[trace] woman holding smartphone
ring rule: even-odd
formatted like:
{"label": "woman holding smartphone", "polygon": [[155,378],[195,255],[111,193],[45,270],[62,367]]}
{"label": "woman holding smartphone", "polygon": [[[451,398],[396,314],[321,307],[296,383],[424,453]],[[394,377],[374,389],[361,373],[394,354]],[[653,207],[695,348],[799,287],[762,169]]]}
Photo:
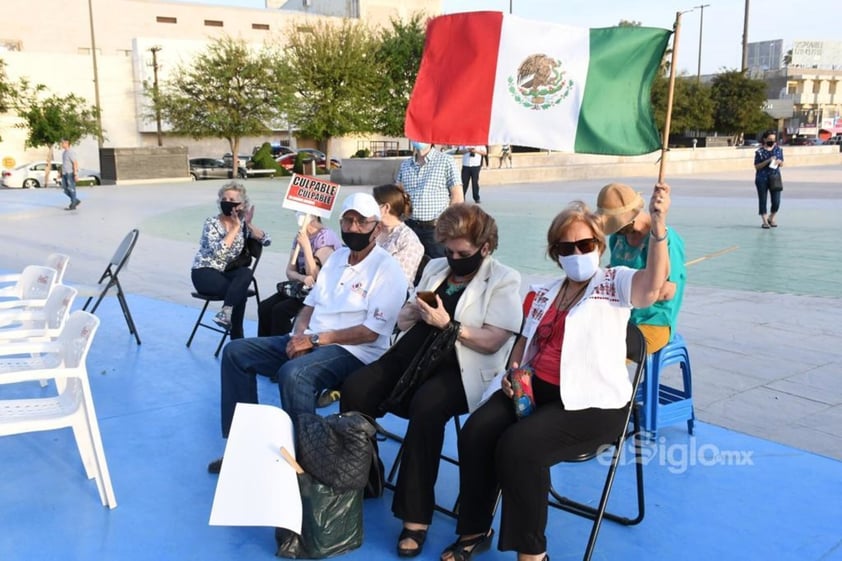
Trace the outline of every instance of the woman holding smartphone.
{"label": "woman holding smartphone", "polygon": [[[496,374],[504,370],[507,357],[521,322],[519,289],[521,280],[518,272],[498,262],[492,255],[497,247],[498,237],[496,221],[478,206],[459,203],[448,207],[439,218],[435,229],[436,238],[445,248],[445,257],[431,260],[425,268],[418,286],[418,296],[405,304],[397,319],[402,335],[383,357],[351,375],[342,386],[340,411],[359,411],[376,418],[391,411],[409,420],[404,440],[404,454],[400,465],[392,507],[394,515],[403,521],[403,529],[398,539],[397,554],[403,557],[414,557],[421,553],[435,506],[434,489],[447,420],[476,409],[484,391]],[[395,391],[407,371],[422,373],[405,391]]]}

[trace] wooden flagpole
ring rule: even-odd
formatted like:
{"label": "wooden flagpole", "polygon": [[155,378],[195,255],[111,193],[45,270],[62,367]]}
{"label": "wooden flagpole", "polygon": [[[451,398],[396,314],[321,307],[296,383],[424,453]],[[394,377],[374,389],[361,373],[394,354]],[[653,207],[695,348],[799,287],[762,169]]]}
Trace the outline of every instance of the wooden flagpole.
{"label": "wooden flagpole", "polygon": [[669,137],[671,124],[671,116],[673,104],[674,90],[679,40],[680,25],[681,17],[684,12],[677,12],[674,26],[674,30],[671,60],[666,113],[658,178],[658,183],[662,183],[664,179]]}

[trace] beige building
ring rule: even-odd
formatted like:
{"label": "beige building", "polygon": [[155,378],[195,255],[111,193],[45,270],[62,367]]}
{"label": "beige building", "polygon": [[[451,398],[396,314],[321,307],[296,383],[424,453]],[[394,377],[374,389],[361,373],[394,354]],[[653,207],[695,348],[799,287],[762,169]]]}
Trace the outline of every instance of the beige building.
{"label": "beige building", "polygon": [[778,120],[780,129],[788,135],[810,136],[823,138],[842,133],[842,41],[795,41],[789,55],[789,64],[779,69],[765,72],[761,76],[768,85],[767,95],[769,99],[766,112]]}
{"label": "beige building", "polygon": [[[188,64],[194,54],[203,49],[208,39],[225,34],[259,44],[267,40],[283,41],[284,32],[291,26],[305,24],[309,18],[357,18],[372,26],[387,25],[391,18],[406,18],[417,12],[439,14],[441,0],[267,0],[265,9],[241,8],[148,0],[39,0],[35,11],[31,0],[3,0],[3,24],[0,30],[0,57],[6,64],[7,75],[13,83],[24,79],[45,85],[53,93],[60,95],[76,93],[95,105],[98,91],[106,147],[136,147],[157,145],[156,122],[148,117],[142,85],[153,81],[152,47],[156,48],[159,81],[166,79],[167,73],[180,64]],[[0,160],[6,165],[44,159],[44,150],[25,149],[25,131],[15,126],[18,120],[9,114],[0,116]],[[227,142],[221,139],[196,140],[166,136],[165,145],[186,145],[191,156],[220,156],[229,150]],[[98,168],[98,148],[96,139],[86,137],[77,149],[82,167]],[[240,152],[250,153],[252,146],[268,140],[289,141],[288,131],[279,123],[279,128],[263,137],[243,139]],[[357,150],[357,139],[339,139],[330,145],[331,154],[346,158]],[[98,78],[94,80],[94,57]]]}

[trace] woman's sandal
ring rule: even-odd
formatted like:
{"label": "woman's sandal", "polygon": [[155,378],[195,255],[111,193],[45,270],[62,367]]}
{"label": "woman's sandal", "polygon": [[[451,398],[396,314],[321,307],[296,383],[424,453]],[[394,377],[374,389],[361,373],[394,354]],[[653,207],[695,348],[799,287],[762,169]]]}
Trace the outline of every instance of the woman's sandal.
{"label": "woman's sandal", "polygon": [[[486,550],[490,547],[494,534],[494,530],[490,529],[487,533],[473,538],[462,540],[458,540],[446,548],[442,553],[439,561],[469,561],[474,553],[479,553]],[[445,558],[445,554],[450,554],[449,558]]]}
{"label": "woman's sandal", "polygon": [[[397,554],[401,557],[415,557],[420,554],[427,536],[427,529],[419,529],[415,530],[404,527],[399,535],[397,547]],[[412,539],[418,546],[414,548],[404,548],[399,544],[407,539]]]}

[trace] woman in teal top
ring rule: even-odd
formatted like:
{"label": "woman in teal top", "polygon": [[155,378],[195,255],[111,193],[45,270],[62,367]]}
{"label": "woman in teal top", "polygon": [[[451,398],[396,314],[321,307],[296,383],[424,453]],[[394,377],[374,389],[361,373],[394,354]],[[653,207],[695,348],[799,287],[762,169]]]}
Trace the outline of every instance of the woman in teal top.
{"label": "woman in teal top", "polygon": [[[617,183],[606,185],[600,192],[597,201],[598,213],[602,215],[605,233],[609,234],[610,266],[626,266],[637,269],[645,268],[651,227],[651,216],[643,209],[644,203],[642,197],[629,186]],[[646,340],[648,353],[653,353],[664,347],[671,339],[683,298],[686,276],[684,245],[683,239],[673,228],[667,228],[666,233],[670,266],[670,272],[658,301],[646,308],[632,310],[631,319],[640,329]]]}

